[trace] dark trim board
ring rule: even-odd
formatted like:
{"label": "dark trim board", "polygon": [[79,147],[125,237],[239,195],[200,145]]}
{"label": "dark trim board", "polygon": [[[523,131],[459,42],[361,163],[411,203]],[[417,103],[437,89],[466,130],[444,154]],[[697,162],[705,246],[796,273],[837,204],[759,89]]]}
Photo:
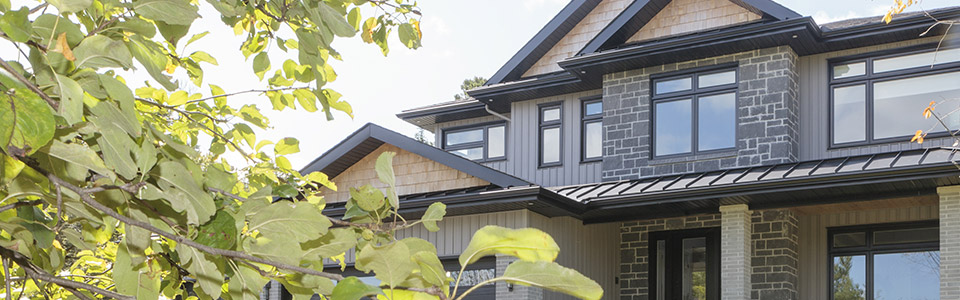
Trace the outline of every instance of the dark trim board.
{"label": "dark trim board", "polygon": [[512,187],[529,186],[531,183],[508,174],[487,167],[437,148],[422,143],[396,132],[384,128],[372,123],[368,123],[306,166],[300,172],[304,174],[316,171],[322,171],[332,179],[384,143],[396,146],[404,150],[421,156],[486,181],[503,188]]}

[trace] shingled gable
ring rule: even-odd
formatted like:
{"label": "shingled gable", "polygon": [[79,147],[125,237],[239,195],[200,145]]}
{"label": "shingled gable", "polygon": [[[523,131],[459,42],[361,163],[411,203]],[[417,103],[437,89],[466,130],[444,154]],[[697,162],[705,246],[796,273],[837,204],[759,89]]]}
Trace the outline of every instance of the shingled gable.
{"label": "shingled gable", "polygon": [[[561,70],[555,63],[560,60],[576,55],[595,52],[606,48],[618,46],[625,43],[673,0],[586,0],[573,0],[487,81],[487,86],[518,80],[522,78],[554,73]],[[765,20],[774,21],[801,17],[800,15],[770,0],[729,0],[734,4]],[[617,16],[611,20],[612,14]],[[579,51],[570,47],[580,48]]]}
{"label": "shingled gable", "polygon": [[396,132],[387,129],[372,123],[368,123],[353,133],[348,137],[303,168],[300,172],[305,174],[316,171],[320,171],[326,174],[331,178],[335,178],[352,166],[378,150],[390,149],[408,152],[458,171],[470,176],[501,188],[528,186],[532,183],[495,170],[420,142]]}

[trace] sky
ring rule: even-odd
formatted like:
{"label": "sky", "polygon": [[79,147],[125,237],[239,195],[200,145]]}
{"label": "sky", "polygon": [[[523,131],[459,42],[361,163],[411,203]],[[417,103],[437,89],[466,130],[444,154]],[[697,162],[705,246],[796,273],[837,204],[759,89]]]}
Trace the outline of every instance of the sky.
{"label": "sky", "polygon": [[[423,47],[416,50],[405,49],[393,33],[390,54],[385,57],[375,45],[361,43],[359,38],[338,38],[332,46],[342,54],[343,61],[333,62],[339,78],[326,86],[341,93],[354,109],[354,118],[338,112],[334,121],[327,121],[322,113],[308,113],[303,110],[274,112],[267,98],[253,95],[231,97],[229,102],[236,107],[249,103],[256,103],[270,120],[272,128],[258,133],[258,139],[278,140],[284,137],[294,137],[300,140],[301,152],[287,156],[295,168],[304,166],[366,123],[371,122],[410,136],[417,132],[418,128],[394,116],[403,110],[452,100],[463,79],[475,76],[490,77],[569,1],[563,0],[494,0],[474,1],[452,0],[418,0],[422,16]],[[209,4],[200,0],[202,17],[191,29],[191,34],[207,31],[212,33],[179,52],[186,54],[199,49],[208,52],[219,60],[220,66],[205,66],[204,86],[194,90],[207,92],[206,83],[218,84],[228,92],[267,87],[266,81],[260,82],[252,72],[252,59],[246,62],[239,50],[241,39],[219,21]],[[819,24],[850,18],[881,15],[893,4],[894,0],[777,0],[782,4],[806,16],[813,16]],[[931,9],[960,4],[954,0],[926,0],[911,9]],[[288,57],[295,58],[295,54],[284,54],[273,48],[270,59],[276,68]],[[9,60],[18,54],[6,44],[0,46],[0,56]],[[14,1],[14,8],[19,5],[36,6],[35,1]],[[143,75],[129,75],[128,82],[143,82]]]}

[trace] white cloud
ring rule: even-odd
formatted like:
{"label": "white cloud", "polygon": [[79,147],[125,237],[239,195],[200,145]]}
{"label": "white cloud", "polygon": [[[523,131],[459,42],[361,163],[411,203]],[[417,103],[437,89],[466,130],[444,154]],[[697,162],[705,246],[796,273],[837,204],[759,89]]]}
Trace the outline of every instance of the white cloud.
{"label": "white cloud", "polygon": [[568,1],[562,0],[523,0],[522,3],[525,9],[530,10],[532,10],[544,5],[548,3],[553,4],[561,4],[566,2]]}
{"label": "white cloud", "polygon": [[823,24],[842,20],[865,17],[853,11],[847,11],[846,14],[832,14],[822,10],[817,12],[812,16],[817,24]]}

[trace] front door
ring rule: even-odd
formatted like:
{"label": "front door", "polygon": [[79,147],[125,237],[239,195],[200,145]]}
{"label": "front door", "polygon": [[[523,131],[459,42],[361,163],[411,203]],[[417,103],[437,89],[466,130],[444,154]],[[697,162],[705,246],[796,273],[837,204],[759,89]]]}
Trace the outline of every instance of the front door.
{"label": "front door", "polygon": [[650,233],[650,247],[648,260],[650,264],[649,273],[650,291],[653,299],[660,300],[676,299],[687,300],[719,300],[719,228],[704,229],[666,231]]}

